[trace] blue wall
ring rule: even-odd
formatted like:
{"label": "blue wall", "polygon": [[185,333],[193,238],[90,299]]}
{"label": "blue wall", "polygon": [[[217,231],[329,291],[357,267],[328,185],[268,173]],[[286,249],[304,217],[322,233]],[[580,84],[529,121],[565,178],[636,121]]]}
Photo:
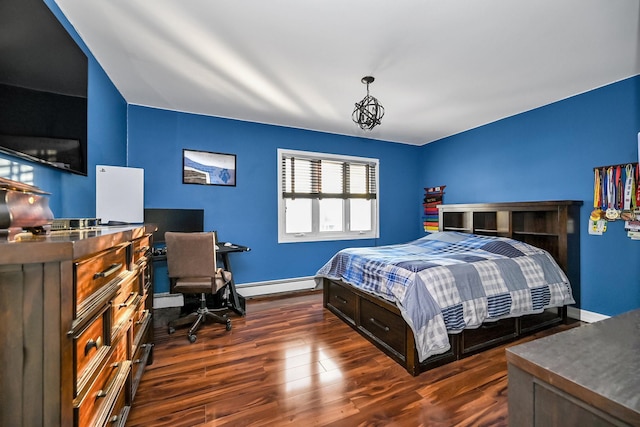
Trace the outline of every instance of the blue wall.
{"label": "blue wall", "polygon": [[[253,251],[233,258],[238,283],[310,276],[337,250],[347,246],[379,245],[406,241],[422,236],[421,225],[423,186],[446,185],[445,203],[462,203],[568,199],[585,201],[581,213],[581,283],[576,285],[581,309],[612,315],[640,307],[640,243],[627,238],[620,222],[612,223],[604,236],[590,236],[587,232],[587,219],[591,208],[593,167],[637,161],[637,134],[640,129],[640,77],[632,78],[420,147],[416,147],[281,127],[127,105],[123,98],[56,5],[54,0],[44,0],[89,57],[89,177],[78,176],[6,156],[0,157],[33,168],[34,184],[51,193],[50,204],[56,217],[91,217],[95,215],[95,164],[140,167],[145,168],[145,207],[205,208],[205,228],[219,230],[222,239],[247,244]],[[277,234],[276,148],[284,148],[380,158],[381,238],[374,240],[277,244]],[[181,179],[182,148],[237,154],[238,182],[236,187],[184,185]]]}
{"label": "blue wall", "polygon": [[95,217],[95,164],[102,164],[126,167],[127,142],[126,137],[126,123],[127,104],[91,53],[53,0],[43,0],[87,55],[89,60],[88,81],[88,177],[69,173],[1,154],[0,158],[28,167],[32,167],[34,176],[33,184],[50,193],[50,206],[56,218],[71,217]]}
{"label": "blue wall", "polygon": [[[145,208],[201,208],[205,210],[205,230],[218,230],[220,239],[251,246],[252,251],[232,258],[237,283],[246,283],[311,276],[339,249],[349,246],[367,246],[402,242],[417,238],[419,234],[420,212],[414,208],[420,202],[414,186],[419,178],[419,147],[262,124],[169,111],[129,105],[129,166],[145,168]],[[380,239],[368,240],[278,244],[277,239],[277,148],[282,148],[380,158],[379,182],[380,202]],[[237,185],[233,187],[182,184],[182,152],[183,148],[237,154]],[[156,292],[168,291],[162,286],[157,286]]]}
{"label": "blue wall", "polygon": [[587,223],[593,200],[593,167],[638,161],[637,135],[640,130],[640,76],[632,78],[447,138],[424,146],[422,152],[421,186],[447,185],[443,203],[464,203],[551,200],[580,200],[584,202],[580,219],[581,259],[580,268],[581,282],[574,287],[581,309],[608,315],[614,315],[640,307],[640,242],[628,239],[621,221],[609,224],[607,232],[602,236],[588,235]]}

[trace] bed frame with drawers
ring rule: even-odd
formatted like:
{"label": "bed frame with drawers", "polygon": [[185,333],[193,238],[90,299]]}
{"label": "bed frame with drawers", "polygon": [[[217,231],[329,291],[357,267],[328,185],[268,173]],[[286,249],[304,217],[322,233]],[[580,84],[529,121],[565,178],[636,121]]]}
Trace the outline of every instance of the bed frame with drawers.
{"label": "bed frame with drawers", "polygon": [[[565,322],[567,318],[567,307],[549,309],[539,314],[507,319],[483,324],[480,328],[466,330],[458,334],[449,334],[451,349],[445,353],[432,356],[421,363],[418,358],[413,333],[395,304],[345,283],[323,278],[323,303],[326,308],[414,375],[444,364],[457,360],[535,332]],[[576,292],[579,287],[579,211],[581,201],[544,201],[538,202],[493,203],[443,205],[439,206],[439,230],[444,231],[456,231],[513,238],[547,250],[554,258],[567,275],[574,291],[574,297],[578,299]]]}

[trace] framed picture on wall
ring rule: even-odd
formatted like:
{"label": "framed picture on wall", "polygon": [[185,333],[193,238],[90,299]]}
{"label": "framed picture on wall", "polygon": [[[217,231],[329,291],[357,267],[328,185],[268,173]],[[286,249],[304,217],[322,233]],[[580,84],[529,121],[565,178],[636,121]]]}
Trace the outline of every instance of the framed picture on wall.
{"label": "framed picture on wall", "polygon": [[197,150],[183,149],[183,183],[188,184],[236,186],[236,155],[203,151]]}

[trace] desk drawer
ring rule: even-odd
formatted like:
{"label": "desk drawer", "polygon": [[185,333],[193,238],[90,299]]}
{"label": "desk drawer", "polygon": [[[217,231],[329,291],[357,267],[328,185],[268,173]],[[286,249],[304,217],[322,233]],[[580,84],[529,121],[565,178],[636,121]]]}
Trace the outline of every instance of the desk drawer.
{"label": "desk drawer", "polygon": [[75,274],[74,283],[76,311],[77,317],[85,310],[85,306],[89,304],[92,298],[98,295],[98,291],[110,282],[118,277],[121,273],[127,269],[127,260],[126,245],[122,245],[100,253],[92,257],[77,261],[74,270]]}
{"label": "desk drawer", "polygon": [[401,316],[391,312],[365,299],[361,299],[360,304],[360,315],[359,324],[361,329],[370,336],[383,345],[392,349],[399,354],[406,358],[405,350],[406,342],[406,329],[404,321]]}
{"label": "desk drawer", "polygon": [[355,295],[336,283],[329,281],[328,284],[329,288],[328,293],[329,298],[327,304],[339,311],[351,320],[352,323],[355,323],[356,297]]}

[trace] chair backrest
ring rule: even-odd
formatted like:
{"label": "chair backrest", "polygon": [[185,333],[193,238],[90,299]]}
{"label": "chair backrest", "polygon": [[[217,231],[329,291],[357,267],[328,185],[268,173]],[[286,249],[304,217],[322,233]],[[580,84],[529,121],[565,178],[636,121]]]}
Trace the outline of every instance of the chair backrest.
{"label": "chair backrest", "polygon": [[170,278],[191,277],[214,277],[216,270],[216,237],[214,232],[166,232],[165,237],[167,252],[167,258],[168,274]]}

